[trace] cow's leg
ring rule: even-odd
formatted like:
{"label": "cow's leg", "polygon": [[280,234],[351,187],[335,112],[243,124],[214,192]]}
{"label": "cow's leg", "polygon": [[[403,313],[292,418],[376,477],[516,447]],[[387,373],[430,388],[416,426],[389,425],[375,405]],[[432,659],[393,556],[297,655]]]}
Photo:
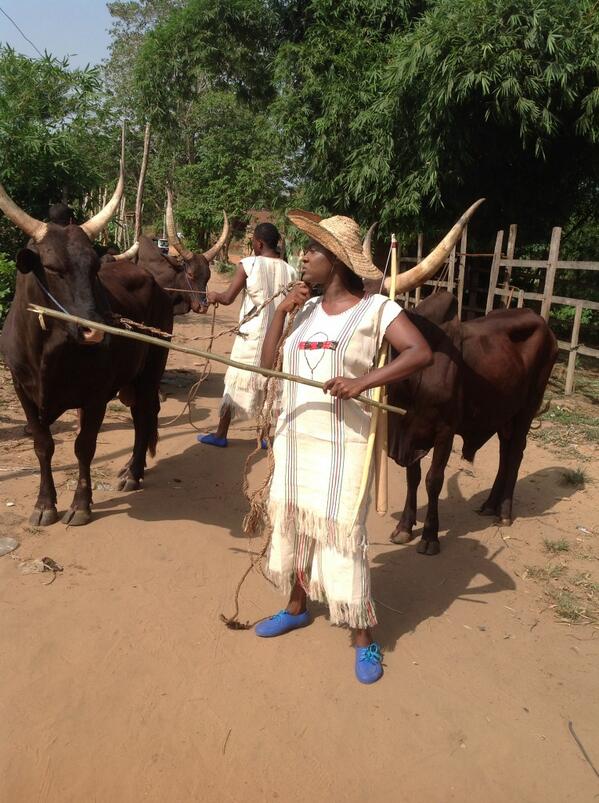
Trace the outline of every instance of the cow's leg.
{"label": "cow's leg", "polygon": [[453,441],[453,433],[444,435],[435,442],[431,464],[425,480],[428,498],[428,504],[422,537],[417,549],[420,554],[435,555],[441,551],[438,537],[439,524],[438,511],[438,500],[443,486],[445,469],[450,455]]}
{"label": "cow's leg", "polygon": [[92,489],[90,468],[96,449],[98,433],[105,415],[106,405],[102,405],[82,408],[80,416],[80,430],[75,442],[75,453],[78,460],[79,472],[78,481],[71,506],[62,519],[63,523],[72,526],[79,526],[87,524],[91,518]]}
{"label": "cow's leg", "polygon": [[34,526],[46,526],[54,523],[59,519],[56,507],[57,496],[51,466],[55,446],[49,425],[40,423],[38,408],[26,395],[15,380],[14,387],[27,419],[27,428],[34,441],[34,448],[40,467],[40,483],[38,495],[29,523]]}
{"label": "cow's leg", "polygon": [[527,441],[527,434],[530,424],[530,420],[523,425],[516,427],[514,432],[509,442],[509,449],[503,487],[499,501],[499,506],[498,513],[500,524],[504,526],[510,526],[512,523],[512,514],[513,496],[518,475]]}
{"label": "cow's leg", "polygon": [[477,512],[482,515],[487,516],[499,516],[499,509],[504,487],[510,449],[510,438],[499,434],[500,450],[499,465],[496,477],[489,495],[481,507]]}
{"label": "cow's leg", "polygon": [[418,460],[406,467],[407,491],[405,505],[399,522],[391,536],[391,541],[396,544],[405,544],[412,540],[413,536],[412,531],[417,519],[417,492],[421,479],[421,461]]}
{"label": "cow's leg", "polygon": [[130,491],[139,489],[144,476],[146,464],[146,454],[148,450],[154,455],[158,436],[157,421],[160,405],[157,387],[144,391],[140,389],[136,394],[136,400],[131,409],[135,431],[135,436],[133,452],[131,458],[119,474],[118,488],[122,491]]}

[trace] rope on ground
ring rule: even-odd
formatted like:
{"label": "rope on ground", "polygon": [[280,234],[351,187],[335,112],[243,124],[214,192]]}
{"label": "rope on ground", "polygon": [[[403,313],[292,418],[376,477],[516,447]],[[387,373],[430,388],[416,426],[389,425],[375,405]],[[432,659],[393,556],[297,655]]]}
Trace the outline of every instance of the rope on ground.
{"label": "rope on ground", "polygon": [[[256,446],[247,458],[244,467],[243,491],[249,503],[249,510],[243,521],[243,529],[248,538],[248,549],[249,565],[242,575],[237,585],[234,596],[234,613],[230,618],[221,613],[220,618],[229,629],[240,630],[250,629],[256,622],[239,622],[239,595],[244,582],[253,569],[257,566],[265,578],[270,581],[264,571],[262,563],[271,542],[272,526],[268,515],[266,501],[274,470],[274,457],[270,435],[273,423],[273,408],[277,398],[278,384],[273,377],[267,377],[264,390],[264,401],[258,418],[256,430]],[[266,440],[267,446],[268,467],[266,477],[256,489],[250,491],[249,478],[250,467],[254,457],[262,451],[262,439]],[[294,310],[288,317],[285,329],[277,345],[277,355],[275,363],[275,370],[282,371],[284,344],[291,330],[298,310]],[[251,553],[251,539],[265,534],[263,545],[255,557]]]}
{"label": "rope on ground", "polygon": [[[211,370],[211,363],[209,358],[206,357],[200,377],[189,389],[188,396],[184,406],[177,416],[161,426],[168,427],[177,423],[187,410],[189,423],[196,431],[201,431],[194,423],[192,419],[192,404],[196,397],[200,387],[210,374]],[[216,338],[214,335],[216,320],[216,310],[218,305],[214,305],[213,308],[210,337],[207,349],[208,353],[212,351],[213,342]]]}

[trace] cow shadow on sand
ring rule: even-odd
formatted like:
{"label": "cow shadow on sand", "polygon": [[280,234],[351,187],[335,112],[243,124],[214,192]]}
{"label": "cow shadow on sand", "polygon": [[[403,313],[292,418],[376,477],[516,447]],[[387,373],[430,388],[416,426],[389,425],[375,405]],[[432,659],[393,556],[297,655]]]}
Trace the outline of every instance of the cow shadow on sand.
{"label": "cow shadow on sand", "polygon": [[[486,605],[490,603],[493,594],[515,589],[515,580],[495,562],[496,556],[506,548],[496,521],[492,518],[480,516],[476,511],[488,496],[488,488],[483,488],[468,499],[464,499],[459,486],[461,470],[456,470],[447,480],[447,495],[439,502],[441,554],[432,557],[418,554],[416,550],[427,505],[422,505],[418,512],[419,527],[414,530],[416,537],[412,543],[376,554],[371,560],[372,589],[374,598],[378,601],[377,614],[379,621],[377,637],[387,650],[393,650],[401,636],[414,630],[423,622],[443,615],[458,598],[480,609],[480,624],[484,626]],[[515,521],[551,516],[551,510],[558,500],[567,498],[577,489],[562,484],[564,468],[556,466],[542,469],[519,480],[514,504]],[[501,528],[504,534],[509,532],[509,528]],[[399,520],[400,512],[393,516]],[[379,542],[380,547],[389,543]]]}

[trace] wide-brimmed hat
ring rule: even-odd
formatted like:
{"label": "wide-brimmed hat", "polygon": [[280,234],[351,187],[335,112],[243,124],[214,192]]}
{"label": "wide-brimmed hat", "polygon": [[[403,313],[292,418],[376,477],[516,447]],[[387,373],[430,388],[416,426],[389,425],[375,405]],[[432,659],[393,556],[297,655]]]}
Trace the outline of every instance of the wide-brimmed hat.
{"label": "wide-brimmed hat", "polygon": [[373,264],[371,259],[363,253],[362,241],[358,224],[349,217],[338,215],[327,218],[302,210],[295,209],[288,212],[287,216],[292,223],[314,240],[333,253],[354,273],[364,279],[380,279],[382,275],[381,271]]}

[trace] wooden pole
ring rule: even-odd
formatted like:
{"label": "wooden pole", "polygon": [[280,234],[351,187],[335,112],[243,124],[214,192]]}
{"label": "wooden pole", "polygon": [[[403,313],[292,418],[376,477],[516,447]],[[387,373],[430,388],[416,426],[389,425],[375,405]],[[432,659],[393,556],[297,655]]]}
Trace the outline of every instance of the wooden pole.
{"label": "wooden pole", "polygon": [[560,245],[562,230],[560,227],[554,227],[552,231],[546,275],[541,310],[541,316],[548,322],[551,307],[555,278],[559,256]]}
{"label": "wooden pole", "polygon": [[496,241],[490,274],[485,315],[493,309],[494,296],[498,278],[503,242],[504,232],[500,230],[497,234]]}
{"label": "wooden pole", "polygon": [[[385,515],[388,510],[388,415],[386,411],[379,412],[375,409],[372,415],[371,424],[367,446],[366,460],[362,480],[362,486],[358,497],[359,501],[357,511],[367,490],[373,448],[374,450],[375,464],[376,510],[379,515]],[[392,244],[389,299],[395,301],[398,267],[398,244],[394,234],[392,236]],[[383,366],[389,357],[389,348],[385,343],[381,348],[379,359],[379,367]],[[381,388],[377,388],[375,398],[380,399]],[[388,400],[386,390],[382,401],[387,404]]]}
{"label": "wooden pole", "polygon": [[[173,343],[163,339],[138,332],[131,331],[93,321],[35,304],[29,304],[27,310],[42,317],[46,316],[78,324],[84,328],[97,330],[118,336],[136,340],[163,348],[193,355],[235,368],[259,374],[263,376],[287,380],[314,387],[324,389],[324,383],[298,376],[261,367],[238,362],[214,353]],[[385,404],[361,394],[353,400],[376,408],[403,415],[405,410],[394,406]]]}
{"label": "wooden pole", "polygon": [[[512,260],[514,257],[517,232],[517,224],[511,224],[509,230],[506,256],[508,260]],[[512,270],[512,266],[507,266],[505,269],[504,290],[508,291],[511,283]],[[509,307],[511,299],[507,294],[502,300],[505,307]]]}
{"label": "wooden pole", "polygon": [[462,316],[463,299],[464,291],[466,267],[467,248],[468,227],[466,223],[462,232],[460,244],[460,250],[458,266],[458,286],[457,290],[458,308],[458,319],[461,320]]}
{"label": "wooden pole", "polygon": [[569,353],[565,386],[565,395],[571,395],[573,392],[576,361],[579,343],[579,337],[583,307],[583,301],[578,301],[575,308],[575,316],[573,326]]}
{"label": "wooden pole", "polygon": [[[417,247],[417,265],[421,262],[423,258],[424,240],[423,234],[419,232],[418,236]],[[421,286],[418,286],[415,291],[415,299],[414,303],[416,307],[421,299]]]}

